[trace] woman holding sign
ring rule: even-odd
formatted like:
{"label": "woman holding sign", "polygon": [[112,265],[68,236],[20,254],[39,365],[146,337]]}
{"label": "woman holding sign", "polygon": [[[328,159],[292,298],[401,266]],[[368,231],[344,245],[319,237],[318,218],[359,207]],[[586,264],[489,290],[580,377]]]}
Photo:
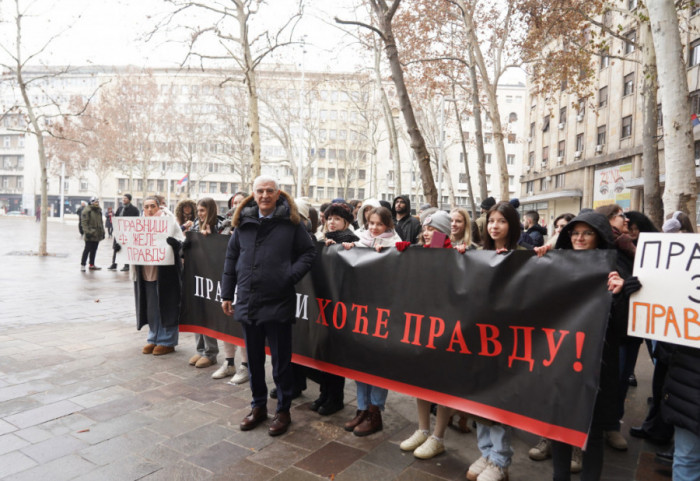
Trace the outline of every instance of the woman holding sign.
{"label": "woman holding sign", "polygon": [[[627,279],[623,279],[618,271],[610,272],[608,279],[608,288],[613,294],[613,301],[603,348],[599,390],[596,399],[593,417],[583,458],[581,481],[596,481],[601,479],[603,464],[604,440],[603,430],[618,422],[617,400],[619,369],[619,342],[626,332],[629,296],[641,287],[639,281],[624,269],[626,261],[618,256],[618,269]],[[588,211],[576,217],[562,229],[555,248],[579,250],[615,249],[611,224],[606,216],[596,212]],[[572,446],[552,440],[552,455],[555,481],[570,481],[570,466]]]}
{"label": "woman holding sign", "polygon": [[[144,325],[148,324],[149,328],[147,343],[142,350],[143,354],[163,355],[173,352],[178,342],[179,331],[178,326],[181,286],[181,263],[179,255],[181,242],[185,238],[177,224],[172,223],[167,242],[174,252],[174,265],[131,265],[130,273],[135,287],[135,296],[137,320],[137,329],[141,329]],[[156,197],[150,196],[145,199],[144,206],[144,216],[149,217],[166,215],[159,207]]]}

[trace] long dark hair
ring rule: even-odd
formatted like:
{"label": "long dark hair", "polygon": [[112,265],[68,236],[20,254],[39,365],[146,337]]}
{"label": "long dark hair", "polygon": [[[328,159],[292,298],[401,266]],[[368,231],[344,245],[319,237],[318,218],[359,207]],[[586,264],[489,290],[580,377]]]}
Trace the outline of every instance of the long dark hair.
{"label": "long dark hair", "polygon": [[494,241],[488,232],[488,223],[492,214],[496,212],[500,213],[506,220],[508,224],[508,233],[506,241],[506,248],[509,250],[513,250],[517,248],[521,233],[519,216],[517,211],[508,201],[501,201],[491,207],[487,213],[486,222],[487,226],[483,246],[485,250],[497,250]]}
{"label": "long dark hair", "polygon": [[210,226],[212,232],[216,232],[217,220],[217,213],[218,209],[216,203],[213,199],[209,197],[201,198],[197,203],[197,207],[202,206],[207,209],[207,213],[205,221],[205,224]]}

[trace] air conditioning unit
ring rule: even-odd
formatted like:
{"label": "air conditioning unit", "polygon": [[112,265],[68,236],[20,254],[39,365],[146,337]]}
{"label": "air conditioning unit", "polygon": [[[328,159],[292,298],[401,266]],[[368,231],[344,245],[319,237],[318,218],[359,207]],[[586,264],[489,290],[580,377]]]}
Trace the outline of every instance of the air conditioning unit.
{"label": "air conditioning unit", "polygon": [[580,158],[582,155],[582,151],[575,151],[574,154],[574,158]]}
{"label": "air conditioning unit", "polygon": [[531,143],[532,141],[532,137],[528,137],[527,140],[528,143]]}
{"label": "air conditioning unit", "polygon": [[577,115],[577,120],[578,122],[582,122],[584,118],[584,114],[582,113]]}
{"label": "air conditioning unit", "polygon": [[[525,171],[528,172],[531,170],[531,166],[529,165],[528,164],[525,168]],[[697,160],[696,163],[697,165]]]}
{"label": "air conditioning unit", "polygon": [[600,145],[596,145],[595,151],[597,152],[595,153],[601,153],[603,149],[603,145],[599,144]]}
{"label": "air conditioning unit", "polygon": [[565,123],[559,123],[558,126],[559,130],[563,130],[565,126]]}
{"label": "air conditioning unit", "polygon": [[548,175],[548,176],[545,177],[546,182],[551,182],[552,178],[552,177]]}
{"label": "air conditioning unit", "polygon": [[696,167],[700,167],[700,158],[696,158],[695,161],[695,165]]}
{"label": "air conditioning unit", "polygon": [[547,167],[547,163],[548,163],[547,159],[544,159],[543,161],[542,159],[541,166],[545,168]]}
{"label": "air conditioning unit", "polygon": [[559,164],[563,163],[564,159],[564,157],[562,156],[558,156],[557,159],[557,163]]}

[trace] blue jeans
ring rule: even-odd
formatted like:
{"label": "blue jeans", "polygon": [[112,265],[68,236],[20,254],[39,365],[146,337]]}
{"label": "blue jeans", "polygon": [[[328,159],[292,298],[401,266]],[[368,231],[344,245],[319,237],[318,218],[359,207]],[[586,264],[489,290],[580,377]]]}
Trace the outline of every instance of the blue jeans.
{"label": "blue jeans", "polygon": [[483,457],[489,460],[494,464],[502,468],[507,468],[511,463],[513,452],[511,445],[511,435],[512,429],[508,426],[497,424],[489,426],[477,422],[477,443]]}
{"label": "blue jeans", "polygon": [[700,436],[697,435],[686,429],[676,426],[675,429],[675,445],[673,463],[673,481],[696,481],[700,480]]}
{"label": "blue jeans", "polygon": [[357,398],[357,404],[358,410],[364,411],[369,409],[369,404],[379,407],[380,410],[384,411],[385,402],[388,395],[388,390],[360,382],[356,380]]}
{"label": "blue jeans", "polygon": [[149,331],[146,343],[164,346],[177,346],[179,337],[179,330],[178,326],[166,327],[162,325],[159,307],[157,285],[157,281],[143,281],[145,288]]}

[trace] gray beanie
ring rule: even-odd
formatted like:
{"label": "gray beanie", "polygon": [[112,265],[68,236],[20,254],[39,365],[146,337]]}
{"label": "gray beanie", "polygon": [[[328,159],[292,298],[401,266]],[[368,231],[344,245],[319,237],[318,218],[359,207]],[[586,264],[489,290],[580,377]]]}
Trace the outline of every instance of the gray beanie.
{"label": "gray beanie", "polygon": [[424,227],[428,225],[445,234],[449,236],[451,232],[451,219],[450,215],[446,211],[439,210],[433,213],[432,213],[425,218],[422,224]]}

